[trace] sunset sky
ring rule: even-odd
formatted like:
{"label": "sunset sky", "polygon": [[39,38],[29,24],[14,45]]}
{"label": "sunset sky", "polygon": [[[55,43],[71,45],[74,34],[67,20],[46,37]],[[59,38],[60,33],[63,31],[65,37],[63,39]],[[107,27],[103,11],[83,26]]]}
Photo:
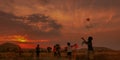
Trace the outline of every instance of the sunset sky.
{"label": "sunset sky", "polygon": [[[0,0],[0,43],[11,42],[18,44],[22,47],[25,48],[33,48],[37,45],[35,44],[40,44],[41,47],[52,46],[57,43],[58,43],[62,46],[66,46],[67,41],[68,42],[72,42],[70,43],[73,44],[77,43],[80,47],[80,48],[85,46],[81,46],[81,41],[82,43],[81,37],[85,37],[87,39],[88,36],[93,36],[94,40],[93,41],[93,45],[97,47],[106,47],[118,50],[120,50],[120,7],[120,1],[118,0]],[[86,20],[89,19],[91,20]]]}

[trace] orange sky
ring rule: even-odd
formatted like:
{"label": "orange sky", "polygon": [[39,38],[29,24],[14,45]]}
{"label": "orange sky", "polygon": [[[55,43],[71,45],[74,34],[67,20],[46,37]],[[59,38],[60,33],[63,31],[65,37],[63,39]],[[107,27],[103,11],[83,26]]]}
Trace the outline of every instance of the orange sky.
{"label": "orange sky", "polygon": [[[120,29],[119,25],[120,27],[119,21],[120,23],[120,10],[119,5],[120,7],[120,1],[118,0],[0,0],[0,41],[3,42],[14,42],[20,44],[23,48],[23,45],[30,47],[32,47],[36,45],[37,44],[41,44],[41,46],[52,46],[57,43],[62,44],[60,45],[65,46],[66,44],[66,42],[70,41],[72,44],[77,43],[80,45],[82,41],[81,38],[82,37],[86,37],[90,35],[92,35],[94,38],[94,42],[93,40],[94,46],[99,46],[108,47],[114,49],[120,49],[119,47],[120,39]],[[85,20],[90,17],[90,21]]]}

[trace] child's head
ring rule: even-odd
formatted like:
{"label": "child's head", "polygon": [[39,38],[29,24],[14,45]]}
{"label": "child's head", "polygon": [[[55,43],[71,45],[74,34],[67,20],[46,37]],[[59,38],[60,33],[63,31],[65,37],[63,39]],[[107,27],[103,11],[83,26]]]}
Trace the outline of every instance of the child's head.
{"label": "child's head", "polygon": [[93,40],[93,38],[94,37],[90,36],[89,35],[88,40]]}
{"label": "child's head", "polygon": [[37,47],[39,47],[39,44],[37,44]]}
{"label": "child's head", "polygon": [[68,41],[67,45],[70,46],[70,43]]}

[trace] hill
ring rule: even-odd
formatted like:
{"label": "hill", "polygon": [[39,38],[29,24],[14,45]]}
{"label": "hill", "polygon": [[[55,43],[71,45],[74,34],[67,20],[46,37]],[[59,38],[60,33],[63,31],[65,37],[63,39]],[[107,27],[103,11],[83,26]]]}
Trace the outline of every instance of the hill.
{"label": "hill", "polygon": [[22,48],[18,45],[13,43],[7,43],[9,42],[5,43],[4,43],[0,45],[0,52],[17,52]]}

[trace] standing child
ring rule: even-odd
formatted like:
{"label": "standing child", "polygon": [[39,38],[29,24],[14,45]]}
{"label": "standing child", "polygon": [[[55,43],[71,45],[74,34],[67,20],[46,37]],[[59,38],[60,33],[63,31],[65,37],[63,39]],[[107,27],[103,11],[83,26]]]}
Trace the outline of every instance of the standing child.
{"label": "standing child", "polygon": [[54,56],[56,56],[57,55],[56,50],[56,45],[54,45],[53,50]]}
{"label": "standing child", "polygon": [[88,60],[94,60],[94,50],[92,44],[93,37],[89,36],[88,39],[88,41],[86,41],[82,36],[83,41],[84,39],[83,43],[84,45],[84,43],[87,44],[88,48]]}
{"label": "standing child", "polygon": [[36,48],[36,58],[39,59],[39,55],[40,51],[39,43]]}
{"label": "standing child", "polygon": [[70,43],[68,41],[67,46],[67,55],[69,59],[70,60],[72,59],[72,47]]}
{"label": "standing child", "polygon": [[59,44],[56,44],[56,52],[58,57],[61,57],[61,48]]}

